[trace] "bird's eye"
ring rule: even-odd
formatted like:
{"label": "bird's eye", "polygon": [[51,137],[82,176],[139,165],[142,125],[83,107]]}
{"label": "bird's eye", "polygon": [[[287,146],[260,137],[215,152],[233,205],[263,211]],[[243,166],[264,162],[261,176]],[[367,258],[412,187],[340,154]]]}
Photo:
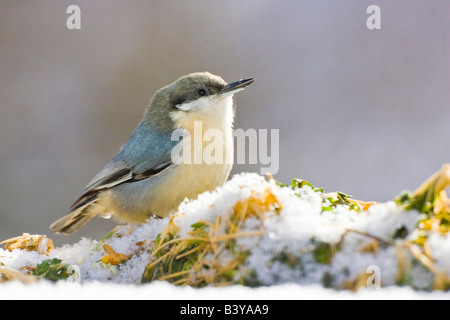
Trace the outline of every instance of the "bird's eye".
{"label": "bird's eye", "polygon": [[201,96],[205,96],[207,95],[207,91],[204,89],[199,89],[197,92],[198,95]]}

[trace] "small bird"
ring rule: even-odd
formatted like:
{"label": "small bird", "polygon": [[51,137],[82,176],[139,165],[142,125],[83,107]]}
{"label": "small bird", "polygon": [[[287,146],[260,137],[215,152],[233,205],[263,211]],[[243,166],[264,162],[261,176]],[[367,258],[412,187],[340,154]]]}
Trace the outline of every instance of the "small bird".
{"label": "small bird", "polygon": [[[56,233],[71,234],[80,228],[95,216],[112,217],[122,223],[131,223],[138,224],[144,222],[151,216],[165,217],[176,210],[179,205],[185,198],[194,199],[202,192],[211,191],[225,183],[232,169],[233,147],[232,125],[234,120],[233,95],[250,85],[255,79],[250,78],[227,84],[222,78],[207,72],[199,72],[186,75],[157,91],[151,99],[140,122],[129,139],[112,159],[92,180],[87,186],[85,191],[71,207],[70,212],[50,225],[50,229]],[[174,161],[172,153],[175,147],[185,146],[193,158],[202,156],[202,147],[206,143],[202,137],[208,128],[219,130],[223,135],[223,160],[211,164],[204,161],[199,164],[193,163]],[[173,134],[178,128],[192,133],[197,122],[201,123],[201,141],[192,142],[185,138],[174,139]]]}

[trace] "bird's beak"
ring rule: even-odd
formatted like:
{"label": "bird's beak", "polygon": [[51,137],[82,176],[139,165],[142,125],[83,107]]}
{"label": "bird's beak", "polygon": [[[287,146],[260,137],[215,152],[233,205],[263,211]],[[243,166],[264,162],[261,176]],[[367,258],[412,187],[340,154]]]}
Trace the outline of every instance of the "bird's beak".
{"label": "bird's beak", "polygon": [[220,92],[218,96],[223,98],[236,93],[244,89],[252,83],[254,82],[254,78],[247,78],[249,79],[245,79],[234,82],[226,85]]}

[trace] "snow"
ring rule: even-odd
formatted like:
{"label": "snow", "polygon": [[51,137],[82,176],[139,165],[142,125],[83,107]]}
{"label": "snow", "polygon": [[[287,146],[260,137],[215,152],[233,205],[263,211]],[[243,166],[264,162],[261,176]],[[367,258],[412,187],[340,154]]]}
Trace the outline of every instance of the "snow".
{"label": "snow", "polygon": [[[374,237],[389,240],[400,226],[409,231],[406,240],[411,240],[418,234],[414,231],[423,215],[416,211],[406,211],[391,202],[371,206],[367,211],[357,212],[339,204],[330,211],[323,211],[324,202],[321,193],[308,186],[297,188],[280,187],[272,180],[268,181],[259,175],[249,173],[238,175],[213,192],[202,193],[197,200],[183,202],[173,216],[163,219],[150,219],[140,226],[122,227],[118,233],[102,242],[83,238],[77,243],[54,249],[47,255],[19,250],[8,251],[0,248],[0,265],[16,270],[21,270],[26,267],[35,267],[44,260],[56,258],[69,265],[76,272],[68,279],[55,284],[45,280],[27,285],[14,281],[0,284],[0,299],[31,299],[36,298],[61,299],[187,299],[289,299],[449,299],[450,294],[439,292],[421,292],[432,287],[434,276],[421,265],[414,262],[406,272],[413,279],[408,287],[398,287],[399,261],[399,250],[403,250],[403,255],[411,259],[405,250],[396,245],[379,246],[373,253],[363,249],[374,242]],[[261,196],[268,188],[275,195],[282,207],[279,213],[273,210],[266,213],[263,221],[251,217],[244,221],[241,230],[250,231],[260,228],[262,222],[265,235],[239,238],[236,243],[240,250],[250,252],[238,275],[245,275],[250,269],[260,287],[254,288],[234,285],[222,288],[209,287],[201,289],[175,286],[161,280],[141,285],[142,274],[151,256],[151,250],[142,250],[142,242],[150,245],[171,221],[178,229],[179,237],[187,237],[192,225],[200,220],[214,222],[216,218],[230,214],[237,203],[254,195]],[[450,270],[450,238],[439,234],[429,234],[429,245],[436,267],[448,274]],[[363,286],[356,294],[350,291],[326,289],[326,285],[343,289],[348,281],[356,279],[362,274],[370,275],[374,266],[379,270],[382,288],[370,290]],[[335,253],[330,263],[318,263],[315,253],[318,243],[335,244],[342,241],[342,246]],[[107,244],[117,252],[132,257],[119,267],[100,262],[105,255],[102,245]],[[232,254],[225,251],[218,260],[224,265],[232,259]]]}
{"label": "snow", "polygon": [[347,300],[363,299],[378,300],[396,300],[400,299],[417,300],[449,300],[450,295],[442,292],[427,293],[423,292],[416,292],[411,289],[395,287],[371,290],[361,290],[356,293],[348,291],[336,291],[323,288],[317,285],[303,286],[292,284],[286,284],[268,287],[252,288],[241,286],[234,286],[219,288],[207,288],[197,289],[189,287],[179,287],[163,282],[159,282],[138,286],[119,284],[96,282],[82,284],[59,282],[55,284],[47,282],[25,285],[19,282],[10,282],[0,286],[0,300],[14,300],[18,299],[25,300],[105,300],[114,299],[127,300],[250,300],[326,300],[332,299]]}

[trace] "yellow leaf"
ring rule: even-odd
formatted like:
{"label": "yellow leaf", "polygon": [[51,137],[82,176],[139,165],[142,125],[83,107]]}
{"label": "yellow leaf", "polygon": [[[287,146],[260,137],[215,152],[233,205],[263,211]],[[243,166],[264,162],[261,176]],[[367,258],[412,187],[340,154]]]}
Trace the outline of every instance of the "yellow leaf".
{"label": "yellow leaf", "polygon": [[118,253],[114,251],[114,249],[110,246],[104,243],[103,248],[107,254],[100,260],[105,263],[114,265],[118,265],[130,259],[129,258],[129,257],[123,254]]}

